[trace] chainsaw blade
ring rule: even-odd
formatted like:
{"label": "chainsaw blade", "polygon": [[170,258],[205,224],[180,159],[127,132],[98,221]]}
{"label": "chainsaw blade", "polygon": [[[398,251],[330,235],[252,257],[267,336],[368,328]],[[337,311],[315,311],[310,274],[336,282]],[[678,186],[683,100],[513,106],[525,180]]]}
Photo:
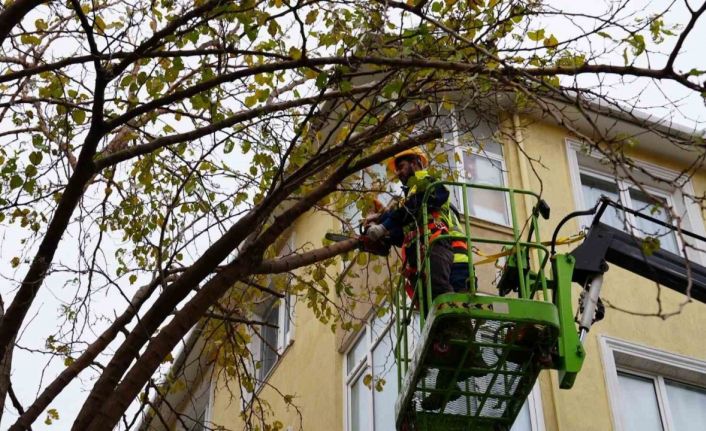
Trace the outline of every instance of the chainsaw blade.
{"label": "chainsaw blade", "polygon": [[349,236],[343,234],[331,233],[326,233],[325,238],[328,240],[336,242],[347,241],[345,240],[355,239],[355,237]]}

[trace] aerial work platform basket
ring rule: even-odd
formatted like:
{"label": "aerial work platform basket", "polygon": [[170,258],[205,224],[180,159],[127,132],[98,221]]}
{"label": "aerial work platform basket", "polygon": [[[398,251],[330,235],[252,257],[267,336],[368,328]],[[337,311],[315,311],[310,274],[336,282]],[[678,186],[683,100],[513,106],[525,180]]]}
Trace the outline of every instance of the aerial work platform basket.
{"label": "aerial work platform basket", "polygon": [[[421,334],[419,347],[411,358],[410,366],[402,385],[396,408],[399,430],[488,430],[509,429],[531,390],[542,367],[542,361],[550,360],[546,356],[557,340],[560,325],[556,307],[547,302],[508,298],[462,294],[445,294],[436,300]],[[440,395],[441,407],[435,411],[423,410],[422,403],[423,399],[435,393]],[[532,344],[526,342],[531,336]]]}
{"label": "aerial work platform basket", "polygon": [[[541,369],[559,369],[560,387],[570,388],[583,362],[584,353],[574,324],[571,301],[571,280],[573,257],[560,254],[551,259],[547,248],[539,239],[538,216],[548,217],[548,207],[535,193],[520,190],[452,182],[439,182],[456,193],[463,207],[458,216],[462,230],[439,236],[431,240],[427,223],[417,241],[417,266],[424,275],[430,273],[430,262],[425,252],[433,242],[446,238],[467,241],[469,262],[469,292],[440,294],[427,305],[425,299],[432,298],[430,277],[419,276],[412,287],[401,278],[395,302],[396,334],[395,352],[397,361],[399,393],[395,408],[397,430],[494,431],[510,429],[534,385]],[[468,194],[472,189],[483,189],[506,195],[512,233],[505,238],[488,238],[471,228]],[[502,262],[501,274],[496,282],[476,278],[476,266],[480,264]],[[526,203],[533,201],[528,218],[519,224],[515,201],[519,194]],[[492,256],[477,253],[479,243],[498,248]],[[427,220],[427,210],[423,208],[422,220]],[[479,292],[478,283],[484,284],[484,293]],[[491,284],[496,294],[489,293]]]}

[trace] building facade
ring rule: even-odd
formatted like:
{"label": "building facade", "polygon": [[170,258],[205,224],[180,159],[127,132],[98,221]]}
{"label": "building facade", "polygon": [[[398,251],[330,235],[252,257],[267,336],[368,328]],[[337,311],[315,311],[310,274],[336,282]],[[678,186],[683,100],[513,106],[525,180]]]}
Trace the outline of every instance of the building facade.
{"label": "building facade", "polygon": [[[605,319],[594,326],[584,344],[588,356],[572,390],[560,390],[556,372],[543,370],[512,431],[706,430],[706,342],[702,339],[706,320],[706,304],[686,301],[686,297],[618,267],[611,267],[605,278],[602,297],[608,306]],[[637,163],[631,171],[615,173],[598,151],[589,152],[575,134],[551,121],[526,113],[499,115],[496,131],[478,132],[494,138],[483,145],[460,142],[461,138],[448,133],[445,139],[455,140],[459,177],[466,180],[539,192],[551,207],[551,218],[542,225],[542,237],[548,239],[561,218],[570,212],[591,207],[602,194],[615,198],[626,206],[665,219],[667,206],[681,219],[681,227],[704,236],[705,212],[693,197],[706,196],[706,165],[687,179],[681,174],[700,154],[677,151],[656,133],[644,130],[628,151]],[[363,323],[344,333],[321,323],[301,300],[291,297],[266,306],[260,316],[273,326],[264,328],[253,347],[260,360],[255,373],[265,382],[253,389],[273,410],[272,422],[284,429],[363,431],[394,430],[394,406],[397,395],[396,367],[392,351],[391,314],[375,313],[375,307],[358,306],[351,312]],[[243,429],[242,407],[251,395],[228,388],[218,373],[204,373],[207,377],[190,385],[184,392],[193,393],[198,388],[200,404],[194,411],[193,402],[180,401],[198,420],[191,423],[174,423],[174,429]],[[498,236],[509,235],[508,208],[504,198],[492,194],[471,196],[472,228]],[[317,212],[295,223],[288,247],[297,249],[320,245],[326,232],[340,230],[339,220]],[[641,128],[613,114],[596,114],[596,124],[627,135],[635,135]],[[683,237],[652,226],[641,226],[642,230],[659,236],[662,248],[680,253]],[[478,272],[482,290],[492,292],[493,266]],[[564,229],[566,234],[576,233],[591,220],[575,219]],[[625,226],[624,215],[610,213],[604,221],[617,227]],[[706,266],[706,254],[690,249],[689,258]],[[370,287],[381,274],[358,278]],[[662,209],[653,207],[654,198],[663,202]],[[574,285],[575,300],[582,288]],[[527,215],[527,207],[520,205],[519,211]],[[693,244],[703,249],[706,244]]]}

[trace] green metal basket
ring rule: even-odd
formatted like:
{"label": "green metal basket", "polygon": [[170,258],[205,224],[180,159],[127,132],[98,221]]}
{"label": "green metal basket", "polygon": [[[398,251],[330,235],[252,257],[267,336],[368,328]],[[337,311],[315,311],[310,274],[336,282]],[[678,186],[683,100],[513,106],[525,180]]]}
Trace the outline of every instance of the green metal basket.
{"label": "green metal basket", "polygon": [[467,294],[444,294],[435,299],[413,354],[396,403],[397,429],[401,431],[422,430],[505,430],[510,428],[532,388],[541,369],[550,365],[552,346],[556,345],[559,329],[559,318],[556,306],[549,302]]}

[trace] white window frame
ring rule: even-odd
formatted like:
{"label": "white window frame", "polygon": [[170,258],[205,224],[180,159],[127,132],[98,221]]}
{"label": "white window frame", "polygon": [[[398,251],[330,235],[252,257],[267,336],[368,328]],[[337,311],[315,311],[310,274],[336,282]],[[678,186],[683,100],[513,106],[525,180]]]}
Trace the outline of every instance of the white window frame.
{"label": "white window frame", "polygon": [[[591,167],[582,166],[579,162],[579,152],[583,156],[596,160],[600,160],[601,156],[597,151],[592,149],[588,154],[582,151],[582,144],[574,139],[566,138],[565,143],[574,200],[576,209],[584,209],[585,203],[580,175],[586,174],[602,180],[616,183],[616,178],[606,171],[601,171]],[[647,192],[667,200],[668,205],[674,207],[677,200],[683,205],[684,211],[682,222],[683,228],[691,231],[698,235],[706,236],[706,232],[699,205],[690,199],[686,199],[684,195],[694,195],[694,188],[690,179],[683,183],[682,190],[675,188],[670,190],[666,188],[649,185],[641,185]],[[635,164],[650,174],[669,182],[678,177],[680,172],[639,160],[635,160]],[[630,202],[629,193],[629,187],[636,188],[626,180],[618,180],[617,185],[621,199],[625,202]],[[706,264],[706,253],[692,249],[688,249],[690,252],[688,257],[697,263]],[[589,226],[592,219],[591,216],[584,216],[580,219],[583,226]],[[626,213],[629,226],[636,227],[633,214]],[[680,253],[682,245],[680,235],[675,236]]]}
{"label": "white window frame", "polygon": [[620,384],[618,378],[618,371],[643,377],[652,378],[655,382],[655,390],[660,410],[659,414],[665,431],[677,431],[671,424],[671,415],[666,398],[665,378],[675,381],[700,387],[706,389],[706,361],[701,360],[641,345],[601,334],[598,338],[604,370],[604,376],[607,389],[613,427],[613,431],[620,431],[624,430],[620,394]]}
{"label": "white window frame", "polygon": [[[187,395],[187,397],[194,397],[199,398],[203,392],[207,395],[207,400],[203,422],[204,424],[204,429],[208,429],[213,426],[212,420],[214,391],[213,378],[211,371],[207,372],[208,377],[203,379],[199,384],[196,391],[191,395]],[[174,426],[176,431],[187,431],[183,426],[181,421],[177,418]],[[179,413],[179,415],[185,414],[182,409]],[[197,424],[193,423],[191,428]]]}
{"label": "white window frame", "polygon": [[[272,302],[265,310],[270,311],[272,306],[277,307],[277,337],[276,346],[271,346],[276,348],[275,352],[278,356],[270,369],[265,372],[260,368],[255,369],[257,379],[261,384],[268,379],[281,359],[281,356],[285,351],[294,341],[294,311],[296,300],[296,296],[292,295],[286,295],[285,297]],[[253,339],[253,352],[257,352],[255,362],[260,362],[262,359],[262,352],[266,347],[260,336],[256,335]],[[266,312],[257,318],[264,321]],[[284,322],[289,321],[286,332]]]}
{"label": "white window frame", "polygon": [[[256,393],[262,385],[277,367],[282,355],[294,341],[295,335],[295,311],[297,299],[296,295],[286,294],[283,298],[276,299],[269,303],[263,308],[264,312],[260,313],[256,313],[255,317],[261,321],[265,321],[266,315],[273,306],[277,306],[277,334],[276,351],[277,357],[271,368],[266,372],[261,374],[261,367],[254,370],[254,378],[261,383],[255,387]],[[265,347],[263,341],[259,335],[254,335],[251,342],[251,351],[254,357],[254,363],[262,361],[262,351]],[[292,232],[285,245],[278,254],[280,257],[286,253],[294,251],[296,238],[295,232]],[[287,325],[283,324],[287,321]]]}
{"label": "white window frame", "polygon": [[[607,174],[588,167],[583,167],[579,165],[579,178],[582,176],[589,176],[598,180],[616,185],[618,191],[619,203],[634,210],[640,210],[633,205],[632,198],[629,191],[639,189],[627,181],[613,177]],[[675,198],[673,192],[671,195],[668,191],[647,185],[640,185],[644,190],[651,195],[665,200],[667,206],[673,207]],[[632,231],[631,234],[637,237],[641,237],[643,233],[639,231],[636,218],[633,214],[626,211],[622,214],[625,218],[628,228]],[[683,244],[680,237],[676,233],[672,232],[673,237],[676,242],[677,250],[677,254],[679,254]],[[585,204],[585,199],[581,182],[579,185],[577,193],[579,194],[578,199]],[[582,222],[587,226],[591,224],[592,216],[582,216]]]}
{"label": "white window frame", "polygon": [[[366,320],[363,327],[351,340],[343,356],[343,365],[344,405],[344,431],[352,431],[351,421],[352,417],[349,407],[351,400],[351,386],[359,379],[364,378],[364,374],[367,369],[372,372],[373,360],[373,353],[385,336],[390,336],[390,330],[395,323],[392,315],[388,323],[381,329],[381,333],[376,336],[373,332],[373,327],[372,322],[376,317],[376,313],[372,313]],[[363,337],[368,337],[369,346],[364,355],[352,368],[348,373],[348,355],[357,343]],[[369,420],[368,429],[373,429],[375,417],[374,394],[370,397],[369,408],[370,413]],[[391,409],[394,415],[394,404]]]}
{"label": "white window frame", "polygon": [[[453,164],[454,168],[459,174],[459,178],[461,182],[473,183],[472,179],[466,177],[464,158],[464,153],[468,153],[473,157],[480,157],[485,158],[493,162],[499,162],[502,175],[502,184],[498,187],[508,187],[509,181],[507,167],[505,159],[506,155],[506,149],[502,142],[495,141],[500,147],[502,154],[498,155],[479,148],[477,151],[471,146],[465,145],[460,141],[459,134],[459,128],[457,120],[457,115],[463,115],[455,109],[448,113],[452,129],[451,138],[453,149]],[[512,218],[511,207],[508,194],[504,193],[505,204],[507,219],[507,224],[477,216],[471,216],[473,218],[505,227],[512,227]],[[463,211],[463,203],[459,194],[458,187],[454,187],[455,200],[456,204],[460,205],[459,211]],[[460,160],[461,167],[457,161],[457,160]],[[499,120],[496,125],[499,127]]]}

